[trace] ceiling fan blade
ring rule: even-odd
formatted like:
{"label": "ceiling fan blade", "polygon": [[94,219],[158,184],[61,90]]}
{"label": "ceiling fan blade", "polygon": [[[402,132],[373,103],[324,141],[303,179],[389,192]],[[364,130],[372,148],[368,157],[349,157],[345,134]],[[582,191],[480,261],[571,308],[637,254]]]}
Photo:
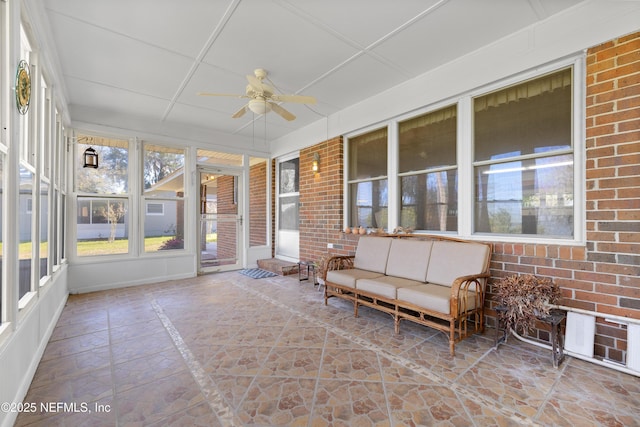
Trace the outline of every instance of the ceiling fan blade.
{"label": "ceiling fan blade", "polygon": [[197,95],[200,96],[222,96],[240,98],[249,98],[245,95],[235,94],[212,93],[204,92],[198,92]]}
{"label": "ceiling fan blade", "polygon": [[284,118],[285,120],[290,121],[295,120],[296,116],[291,113],[279,105],[274,103],[270,103],[271,107],[272,110]]}
{"label": "ceiling fan blade", "polygon": [[271,96],[272,100],[276,101],[289,102],[307,104],[316,104],[316,98],[311,96],[297,95],[289,95],[275,94]]}
{"label": "ceiling fan blade", "polygon": [[231,117],[234,118],[239,118],[243,116],[246,112],[247,110],[248,104],[247,104],[244,106],[239,110],[234,113]]}
{"label": "ceiling fan blade", "polygon": [[261,94],[265,92],[265,86],[262,82],[261,80],[256,77],[251,75],[246,76],[250,86],[254,89],[254,91]]}

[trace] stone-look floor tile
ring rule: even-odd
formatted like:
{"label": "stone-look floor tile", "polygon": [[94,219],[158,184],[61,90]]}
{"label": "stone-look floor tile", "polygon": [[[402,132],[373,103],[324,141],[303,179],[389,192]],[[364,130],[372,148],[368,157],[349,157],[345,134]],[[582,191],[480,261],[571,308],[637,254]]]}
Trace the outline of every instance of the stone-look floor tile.
{"label": "stone-look floor tile", "polygon": [[223,425],[211,409],[208,403],[204,402],[177,413],[152,425],[152,427],[223,427]]}
{"label": "stone-look floor tile", "polygon": [[187,369],[187,367],[181,354],[176,349],[169,349],[146,357],[134,359],[130,361],[114,365],[113,370],[113,374],[116,392],[120,392],[145,384],[149,383]]}
{"label": "stone-look floor tile", "polygon": [[[19,421],[24,424],[38,422],[42,422],[47,425],[44,421],[55,415],[58,415],[57,411],[69,414],[75,411],[81,411],[84,404],[88,407],[93,407],[93,402],[112,399],[113,386],[110,367],[106,367],[80,375],[67,378],[63,381],[53,382],[37,387],[31,387],[22,403],[35,405],[36,412],[21,414],[20,418],[24,416],[24,420]],[[67,408],[55,406],[59,404],[67,404]]]}
{"label": "stone-look floor tile", "polygon": [[339,334],[334,330],[328,330],[328,331],[325,343],[325,348],[330,349],[347,349],[360,348],[362,347],[360,343],[357,343],[350,339],[351,334]]}
{"label": "stone-look floor tile", "polygon": [[381,323],[379,319],[372,319],[364,317],[355,318],[352,316],[348,317],[341,317],[329,322],[334,326],[343,332],[356,337],[360,337],[368,332],[378,329],[384,326]]}
{"label": "stone-look floor tile", "polygon": [[606,372],[600,367],[586,366],[581,362],[571,358],[547,403],[541,411],[538,419],[544,423],[553,423],[559,425],[594,425],[623,426],[640,425],[638,417],[640,413],[640,380],[636,377],[627,374]]}
{"label": "stone-look floor tile", "polygon": [[169,377],[116,394],[116,403],[118,411],[118,425],[125,425],[132,423],[151,424],[186,409],[204,402],[204,398],[193,378],[188,372],[180,372]]}
{"label": "stone-look floor tile", "polygon": [[208,343],[214,345],[236,344],[235,336],[237,335],[239,328],[237,325],[224,325],[198,324],[190,327],[188,324],[180,323],[177,325],[173,324],[184,341],[189,344]]}
{"label": "stone-look floor tile", "polygon": [[254,321],[258,322],[262,326],[266,326],[281,327],[287,324],[292,316],[292,314],[288,312],[284,312],[277,310],[271,311],[261,312],[254,317]]}
{"label": "stone-look floor tile", "polygon": [[32,426],[55,427],[112,427],[116,425],[116,411],[111,397],[94,402],[87,402],[73,406],[62,407],[52,406],[52,411],[46,417],[41,414],[32,414],[24,413],[19,415],[14,427]]}
{"label": "stone-look floor tile", "polygon": [[392,425],[390,421],[388,408],[386,402],[384,387],[381,382],[357,381],[348,381],[337,379],[330,380],[319,380],[312,416],[311,425],[316,426],[330,425],[338,427],[363,426],[375,426],[384,427]]}
{"label": "stone-look floor tile", "polygon": [[251,376],[221,375],[217,375],[211,374],[210,377],[212,382],[216,387],[224,399],[225,403],[230,407],[236,410],[244,398],[255,377]]}
{"label": "stone-look floor tile", "polygon": [[468,346],[469,350],[465,352],[459,348],[460,344],[456,345],[456,354],[453,358],[450,354],[448,339],[444,334],[439,333],[402,353],[401,356],[406,358],[427,369],[433,374],[451,381],[455,380],[459,375],[463,374],[481,358],[488,351],[483,348],[474,348],[474,346]]}
{"label": "stone-look floor tile", "polygon": [[45,361],[60,357],[66,356],[95,349],[109,345],[109,332],[105,330],[54,341],[50,341],[47,345],[41,361]]}
{"label": "stone-look floor tile", "polygon": [[320,373],[321,378],[360,380],[373,381],[382,381],[382,375],[380,365],[377,354],[371,350],[359,349],[327,349],[324,354],[323,361]]}
{"label": "stone-look floor tile", "polygon": [[472,394],[462,393],[459,389],[456,390],[459,400],[463,405],[466,412],[474,422],[474,426],[480,426],[519,427],[525,425],[540,425],[529,418],[517,413],[506,407],[499,407],[492,403],[488,404],[479,400],[478,397]]}
{"label": "stone-look floor tile", "polygon": [[248,346],[238,346],[226,345],[201,366],[210,375],[232,375],[253,376],[258,373],[262,364],[267,357],[269,349],[265,348]]}
{"label": "stone-look floor tile", "polygon": [[201,365],[203,365],[213,357],[217,353],[224,347],[220,345],[211,344],[205,341],[199,342],[193,342],[187,344],[185,340],[186,345],[194,359]]}
{"label": "stone-look floor tile", "polygon": [[316,348],[298,348],[284,347],[282,348],[274,348],[260,370],[258,375],[265,376],[278,376],[304,378],[317,378],[322,358],[322,349]]}
{"label": "stone-look floor tile", "polygon": [[381,328],[370,331],[362,335],[362,338],[379,347],[384,349],[389,352],[395,354],[400,354],[412,348],[424,343],[425,339],[412,334],[408,334],[401,332],[396,335],[391,325],[389,328]]}
{"label": "stone-look floor tile", "polygon": [[50,339],[50,341],[56,341],[99,331],[107,330],[109,326],[106,315],[97,315],[69,323],[65,324],[58,324],[54,330]]}
{"label": "stone-look floor tile", "polygon": [[157,318],[130,325],[111,327],[110,330],[110,339],[112,344],[133,339],[136,339],[143,336],[164,332],[165,328],[161,321]]}
{"label": "stone-look floor tile", "polygon": [[245,399],[238,409],[238,415],[244,424],[262,426],[307,426],[311,411],[316,383],[315,379],[286,378],[276,377],[257,377],[248,391]]}
{"label": "stone-look floor tile", "polygon": [[530,417],[535,416],[539,407],[544,403],[547,395],[560,375],[560,371],[550,366],[548,358],[541,355],[514,350],[506,346],[490,352],[485,357],[472,367],[459,378],[458,384],[472,391],[479,396],[483,396],[494,401],[499,405],[513,408],[518,412]]}
{"label": "stone-look floor tile", "polygon": [[234,337],[234,344],[244,346],[267,347],[271,347],[275,345],[282,331],[282,328],[256,326],[252,327],[249,327],[242,330],[238,330]]}
{"label": "stone-look floor tile", "polygon": [[465,408],[456,395],[449,387],[424,384],[387,384],[386,388],[393,425],[419,426],[442,425],[463,425],[468,426],[473,425],[473,421],[466,415]]}
{"label": "stone-look floor tile", "polygon": [[395,362],[384,357],[380,357],[380,364],[382,373],[382,377],[385,383],[410,383],[414,384],[419,383],[424,383],[426,380],[424,376],[409,367],[403,365]]}
{"label": "stone-look floor tile", "polygon": [[639,426],[640,384],[637,377],[568,357],[558,370],[551,367],[550,351],[511,338],[493,350],[493,330],[467,338],[456,345],[456,357],[450,357],[447,334],[407,321],[401,322],[400,335],[394,334],[391,316],[363,306],[355,319],[351,302],[332,298],[325,306],[323,293],[291,276],[257,280],[231,272],[69,297],[24,402],[55,402],[110,406],[111,412],[95,413],[51,412],[19,415],[16,425],[47,426],[228,425],[265,426],[474,425],[478,426],[553,425]]}
{"label": "stone-look floor tile", "polygon": [[33,380],[31,386],[35,388],[48,384],[55,381],[63,381],[70,377],[77,376],[92,372],[102,368],[110,366],[110,349],[107,345],[95,349],[58,358],[46,360],[40,363]]}
{"label": "stone-look floor tile", "polygon": [[116,342],[111,345],[113,362],[117,364],[125,362],[142,357],[146,357],[159,352],[173,348],[174,344],[167,332],[160,330],[152,334],[134,338],[129,340]]}
{"label": "stone-look floor tile", "polygon": [[123,306],[121,305],[117,305],[109,309],[109,321],[111,327],[115,327],[127,325],[130,325],[141,322],[145,322],[157,319],[157,314],[149,303],[145,303],[142,305],[130,304]]}
{"label": "stone-look floor tile", "polygon": [[277,347],[307,347],[322,348],[325,343],[325,337],[327,333],[326,329],[317,327],[298,327],[288,326],[283,331],[276,344]]}

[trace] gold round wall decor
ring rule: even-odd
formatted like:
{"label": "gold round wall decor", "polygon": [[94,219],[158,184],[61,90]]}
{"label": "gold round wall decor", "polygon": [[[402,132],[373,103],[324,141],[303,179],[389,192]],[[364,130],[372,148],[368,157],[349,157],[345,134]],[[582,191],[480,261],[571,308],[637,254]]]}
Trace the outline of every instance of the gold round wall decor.
{"label": "gold round wall decor", "polygon": [[31,93],[31,82],[29,65],[25,60],[21,60],[18,65],[16,76],[15,93],[16,91],[16,103],[19,113],[25,115],[29,108]]}

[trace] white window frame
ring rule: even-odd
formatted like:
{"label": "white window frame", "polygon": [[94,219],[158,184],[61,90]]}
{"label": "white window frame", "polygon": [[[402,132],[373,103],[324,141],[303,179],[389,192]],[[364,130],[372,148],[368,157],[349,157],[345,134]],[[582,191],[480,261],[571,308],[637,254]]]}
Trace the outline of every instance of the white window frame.
{"label": "white window frame", "polygon": [[[348,145],[349,139],[388,125],[388,178],[389,206],[388,229],[392,230],[398,226],[400,208],[398,166],[398,123],[457,102],[458,126],[457,132],[458,206],[458,229],[457,236],[472,240],[545,244],[568,245],[584,245],[586,233],[585,140],[586,59],[584,52],[549,64],[515,74],[507,78],[485,85],[414,111],[394,117],[383,123],[377,123],[344,136],[343,158],[344,182],[343,192],[344,198],[344,227],[350,226],[349,221],[351,217],[349,187],[352,182],[348,180],[349,173]],[[473,234],[474,207],[473,156],[473,98],[497,90],[545,75],[569,67],[573,67],[572,96],[572,142],[574,193],[573,224],[574,229],[572,238],[552,238],[548,236]],[[428,232],[432,234],[446,234],[443,232]]]}
{"label": "white window frame", "polygon": [[[164,203],[160,202],[152,202],[149,200],[147,200],[146,207],[146,215],[153,216],[164,216]],[[160,212],[151,212],[149,209],[150,206],[159,206],[160,208]]]}

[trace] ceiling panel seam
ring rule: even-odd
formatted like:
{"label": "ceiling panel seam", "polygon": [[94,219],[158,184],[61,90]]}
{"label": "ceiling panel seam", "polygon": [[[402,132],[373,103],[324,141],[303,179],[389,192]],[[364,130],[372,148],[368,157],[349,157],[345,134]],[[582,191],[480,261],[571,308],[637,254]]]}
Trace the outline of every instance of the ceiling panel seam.
{"label": "ceiling panel seam", "polygon": [[441,0],[423,11],[396,28],[377,40],[367,46],[363,46],[357,42],[344,35],[323,22],[297,7],[293,4],[285,0],[274,0],[279,4],[301,18],[336,37],[359,51],[355,54],[333,67],[299,89],[294,93],[299,93],[304,91],[325,79],[364,54],[371,56],[372,58],[389,66],[397,71],[406,77],[416,77],[410,71],[399,66],[392,61],[372,51],[376,47],[428,15],[432,13],[444,4],[450,0]]}
{"label": "ceiling panel seam", "polygon": [[163,114],[161,120],[164,121],[170,113],[175,105],[179,97],[184,91],[186,87],[193,77],[196,71],[201,64],[204,57],[218,38],[236,10],[242,0],[232,0],[222,17],[214,29],[195,59],[192,65],[174,94]]}

